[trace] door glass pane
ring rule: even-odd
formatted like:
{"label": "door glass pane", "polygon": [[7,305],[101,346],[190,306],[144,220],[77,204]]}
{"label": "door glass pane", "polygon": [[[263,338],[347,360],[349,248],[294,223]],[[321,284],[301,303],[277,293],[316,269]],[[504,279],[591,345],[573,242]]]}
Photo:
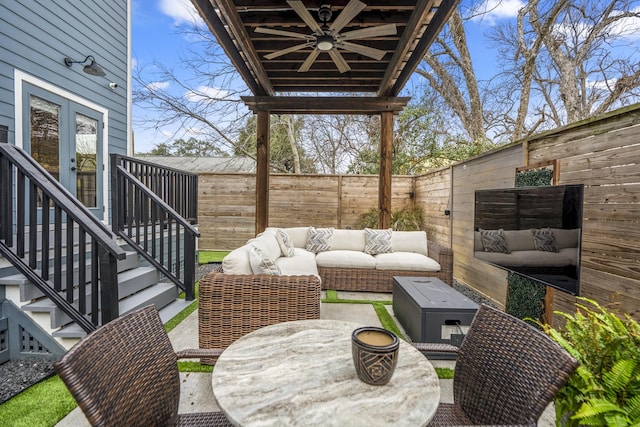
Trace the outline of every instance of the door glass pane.
{"label": "door glass pane", "polygon": [[75,154],[77,173],[76,180],[77,198],[87,207],[97,207],[97,165],[98,121],[92,118],[80,114],[76,114],[75,124],[76,144],[76,154]]}
{"label": "door glass pane", "polygon": [[30,113],[31,121],[30,125],[31,141],[31,156],[59,181],[60,177],[59,155],[60,139],[60,106],[32,95],[30,98]]}

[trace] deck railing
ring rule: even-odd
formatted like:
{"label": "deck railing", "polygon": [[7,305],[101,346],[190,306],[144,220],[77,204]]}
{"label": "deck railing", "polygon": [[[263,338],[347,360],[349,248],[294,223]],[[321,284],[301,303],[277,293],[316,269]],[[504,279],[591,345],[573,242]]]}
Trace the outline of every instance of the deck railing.
{"label": "deck railing", "polygon": [[118,299],[117,259],[125,259],[125,252],[117,244],[111,231],[29,155],[14,145],[0,142],[0,254],[6,258],[46,296],[59,307],[85,331],[89,332],[119,316]]}
{"label": "deck railing", "polygon": [[164,167],[129,157],[113,154],[111,159],[112,207],[112,226],[115,233],[126,241],[152,265],[186,293],[186,300],[194,300],[196,238],[201,234],[192,226],[197,222],[197,175]]}

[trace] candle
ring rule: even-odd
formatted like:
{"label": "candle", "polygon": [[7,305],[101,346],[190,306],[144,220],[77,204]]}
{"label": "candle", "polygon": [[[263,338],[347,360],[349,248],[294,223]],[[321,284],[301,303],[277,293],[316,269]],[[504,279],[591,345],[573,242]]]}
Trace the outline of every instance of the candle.
{"label": "candle", "polygon": [[362,342],[368,345],[377,346],[387,346],[393,343],[393,338],[386,333],[380,331],[366,330],[358,333],[357,338]]}

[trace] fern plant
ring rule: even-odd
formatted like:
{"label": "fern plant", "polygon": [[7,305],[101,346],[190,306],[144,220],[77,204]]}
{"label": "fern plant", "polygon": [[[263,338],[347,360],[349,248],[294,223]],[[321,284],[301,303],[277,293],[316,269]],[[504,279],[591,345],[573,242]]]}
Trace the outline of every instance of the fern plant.
{"label": "fern plant", "polygon": [[576,314],[558,313],[567,320],[563,330],[557,330],[547,325],[542,325],[544,331],[581,363],[567,383],[559,392],[554,400],[556,412],[556,424],[570,426],[640,426],[640,325],[628,315],[621,318],[592,300],[579,298],[590,306],[578,302]]}

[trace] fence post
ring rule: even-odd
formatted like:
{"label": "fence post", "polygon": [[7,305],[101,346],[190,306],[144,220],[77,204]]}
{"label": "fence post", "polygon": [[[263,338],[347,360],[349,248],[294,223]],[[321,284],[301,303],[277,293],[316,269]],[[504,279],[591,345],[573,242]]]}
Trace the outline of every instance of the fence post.
{"label": "fence post", "polygon": [[101,302],[100,306],[102,315],[102,323],[103,325],[114,319],[119,317],[119,310],[118,303],[119,299],[118,292],[117,265],[117,261],[115,257],[107,252],[104,248],[99,247],[100,279],[100,296]]}
{"label": "fence post", "polygon": [[184,274],[185,296],[186,301],[192,301],[195,297],[195,267],[196,263],[195,258],[195,236],[186,230],[184,232],[185,239],[184,237]]}

